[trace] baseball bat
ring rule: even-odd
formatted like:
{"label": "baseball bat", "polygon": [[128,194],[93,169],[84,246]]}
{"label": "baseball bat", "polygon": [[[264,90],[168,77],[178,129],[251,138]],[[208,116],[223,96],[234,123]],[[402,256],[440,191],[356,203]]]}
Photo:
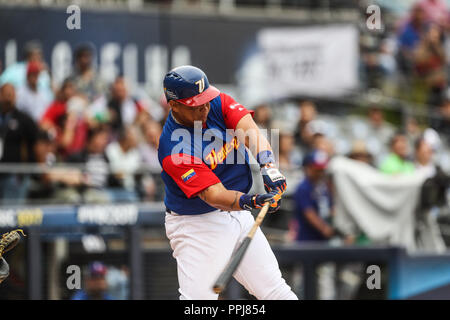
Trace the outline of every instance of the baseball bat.
{"label": "baseball bat", "polygon": [[213,287],[213,291],[217,294],[219,294],[223,291],[230,280],[233,274],[239,265],[249,245],[255,234],[257,229],[261,224],[268,210],[270,203],[266,202],[258,214],[252,227],[248,234],[234,254],[231,258],[229,262],[224,269],[217,279]]}

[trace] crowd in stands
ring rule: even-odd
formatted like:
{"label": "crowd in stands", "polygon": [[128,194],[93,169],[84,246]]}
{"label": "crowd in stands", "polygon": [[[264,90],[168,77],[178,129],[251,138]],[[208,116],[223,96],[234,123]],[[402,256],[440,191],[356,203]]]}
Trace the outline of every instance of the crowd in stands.
{"label": "crowd in stands", "polygon": [[[450,27],[450,12],[444,0],[417,0],[404,17],[394,17],[392,26],[384,19],[384,29],[378,32],[361,31],[361,59],[360,64],[362,92],[376,92],[387,99],[371,102],[364,110],[365,114],[348,114],[344,117],[318,112],[318,108],[313,101],[302,101],[294,106],[290,105],[282,126],[276,125],[280,130],[279,163],[288,179],[288,194],[292,196],[294,218],[290,225],[290,238],[300,240],[329,240],[336,236],[331,217],[333,210],[332,187],[328,182],[320,158],[329,159],[336,155],[345,156],[368,164],[380,172],[391,175],[425,173],[429,178],[440,172],[450,173],[450,93],[448,81],[450,54],[447,37]],[[384,105],[382,101],[401,102],[405,117],[396,123],[387,120],[391,105]],[[256,107],[255,119],[262,128],[274,127],[266,105]],[[290,174],[302,171],[302,175]]]}
{"label": "crowd in stands", "polygon": [[428,106],[425,112],[437,112],[439,107],[443,104],[446,97],[448,88],[449,54],[446,44],[446,39],[450,26],[450,14],[445,0],[417,0],[404,16],[394,16],[390,24],[385,21],[385,29],[375,35],[365,32],[361,32],[361,73],[367,88],[377,88],[383,90],[387,94],[413,103],[409,106]]}
{"label": "crowd in stands", "polygon": [[[154,102],[164,115],[155,117],[148,103],[134,96],[127,79],[120,75],[111,83],[106,83],[94,67],[94,50],[89,44],[75,48],[72,74],[59,85],[53,83],[39,43],[31,42],[26,45],[24,59],[4,69],[0,76],[0,163],[31,163],[41,167],[54,166],[44,173],[18,174],[0,171],[0,201],[18,203],[37,200],[54,203],[105,203],[113,201],[163,200],[163,185],[159,179],[160,166],[157,157],[158,141],[168,110],[164,100]],[[378,88],[387,94],[394,83],[394,93],[415,105],[428,106],[430,116],[427,123],[419,123],[412,115],[400,129],[386,120],[383,106],[375,103],[366,109],[366,115],[340,118],[320,113],[314,101],[300,101],[294,112],[294,116],[279,123],[273,107],[269,104],[255,107],[254,121],[263,129],[280,129],[277,158],[281,169],[292,182],[287,192],[293,195],[306,170],[302,169],[305,160],[312,152],[322,151],[329,157],[339,154],[365,162],[389,174],[410,173],[425,169],[431,176],[436,170],[436,163],[445,169],[450,169],[450,97],[447,93],[448,54],[445,49],[445,35],[450,27],[449,13],[442,0],[421,0],[414,5],[406,18],[401,20],[394,28],[383,33],[376,49],[362,51],[361,66],[364,83],[368,89]],[[68,162],[74,166],[62,169],[52,165]]]}
{"label": "crowd in stands", "polygon": [[[368,31],[363,24],[360,36],[361,55],[360,64],[362,92],[376,92],[385,99],[370,101],[363,112],[338,116],[319,112],[318,104],[313,101],[302,101],[289,107],[282,125],[274,124],[280,129],[279,158],[280,167],[288,178],[288,194],[292,200],[288,239],[300,241],[328,241],[339,235],[339,231],[334,228],[332,216],[334,212],[332,185],[325,172],[324,160],[339,155],[364,162],[380,172],[390,175],[424,173],[428,178],[443,173],[448,175],[450,171],[450,93],[448,80],[450,56],[447,37],[450,30],[450,12],[445,0],[417,0],[403,17],[393,14],[392,24],[386,17],[390,14],[383,8],[382,16],[384,28],[377,32]],[[260,127],[269,128],[274,126],[268,106],[263,105],[256,107],[255,118]],[[402,121],[386,121],[392,105],[404,114]],[[345,237],[344,241],[351,242],[356,241]]]}
{"label": "crowd in stands", "polygon": [[16,174],[4,169],[0,174],[1,185],[0,196],[3,203],[20,203],[31,200],[62,203],[106,203],[112,201],[161,200],[161,189],[155,180],[160,169],[157,157],[157,147],[163,123],[153,117],[147,104],[131,95],[126,79],[120,75],[110,84],[105,83],[93,67],[93,48],[89,45],[80,45],[74,53],[75,61],[72,74],[55,88],[42,55],[42,49],[37,42],[29,42],[25,48],[24,60],[7,67],[0,76],[0,140],[1,164],[37,164],[44,168],[59,163],[74,164],[69,168],[54,168],[43,173],[29,174],[22,173]]}
{"label": "crowd in stands", "polygon": [[[313,101],[301,101],[297,107],[298,120],[295,126],[288,129],[282,128],[280,134],[278,159],[280,168],[287,177],[289,186],[287,194],[292,197],[294,204],[293,214],[299,217],[292,220],[290,237],[295,237],[299,240],[327,240],[335,236],[332,225],[331,213],[333,209],[332,188],[326,174],[327,163],[335,156],[344,156],[367,164],[381,173],[390,175],[423,173],[428,177],[432,177],[439,171],[449,174],[450,146],[445,137],[445,133],[429,127],[420,127],[411,117],[404,126],[397,127],[385,120],[384,111],[375,105],[368,108],[365,116],[354,115],[343,118],[339,116],[321,115]],[[267,128],[274,127],[271,121],[266,119],[266,105],[255,108],[255,119],[259,126]],[[300,223],[303,227],[303,233],[297,232]],[[307,216],[312,219],[308,222],[304,222]],[[309,233],[307,226],[313,226]]]}

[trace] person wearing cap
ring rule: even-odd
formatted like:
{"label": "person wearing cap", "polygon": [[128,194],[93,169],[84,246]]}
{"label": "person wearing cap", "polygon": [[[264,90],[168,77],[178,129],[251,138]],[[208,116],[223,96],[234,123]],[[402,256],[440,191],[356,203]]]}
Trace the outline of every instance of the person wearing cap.
{"label": "person wearing cap", "polygon": [[[254,220],[250,210],[261,208],[266,202],[270,203],[268,213],[273,213],[279,209],[281,197],[286,188],[286,180],[277,168],[271,146],[259,130],[252,117],[252,112],[210,84],[205,72],[193,66],[181,66],[170,71],[164,78],[164,92],[171,110],[165,123],[159,142],[158,155],[162,170],[161,176],[165,185],[165,198],[166,212],[165,221],[166,233],[173,251],[173,255],[177,262],[180,299],[218,299],[218,295],[212,290],[214,282],[225,267],[235,250],[253,226]],[[298,299],[282,277],[277,261],[263,232],[258,229],[234,275],[235,279],[258,299]],[[262,194],[249,194],[252,184],[252,176],[246,147],[250,149],[260,166],[266,192]]]}
{"label": "person wearing cap", "polygon": [[17,91],[17,108],[27,114],[37,123],[39,122],[43,114],[49,105],[51,101],[51,97],[45,91],[38,87],[38,79],[42,69],[41,63],[33,61],[28,63],[26,79],[25,85],[19,87]]}
{"label": "person wearing cap", "polygon": [[106,280],[107,268],[102,262],[96,261],[89,264],[85,277],[84,282],[84,288],[79,290],[72,296],[71,300],[114,300],[114,297],[113,297],[107,293],[108,288],[108,284]]}
{"label": "person wearing cap", "polygon": [[41,70],[37,82],[38,89],[50,98],[48,99],[53,99],[53,92],[51,80],[49,72],[43,57],[42,47],[39,41],[32,40],[26,43],[24,47],[22,60],[8,66],[0,75],[0,86],[7,83],[12,84],[16,90],[23,86],[25,86],[27,81],[27,75],[28,65],[31,63],[39,63],[41,66]]}
{"label": "person wearing cap", "polygon": [[[337,234],[331,223],[333,212],[333,203],[332,194],[326,176],[326,169],[328,165],[329,159],[328,153],[322,150],[313,150],[303,157],[304,178],[297,188],[293,196],[295,205],[294,218],[290,225],[290,233],[294,240],[300,243],[310,242],[321,243],[325,243]],[[331,300],[336,298],[335,275],[335,269],[333,264],[326,263],[319,266],[316,270],[318,281],[318,299],[323,300]]]}
{"label": "person wearing cap", "polygon": [[357,140],[353,141],[351,150],[348,154],[347,157],[354,160],[363,162],[370,165],[373,165],[373,157],[372,155],[367,149],[366,143],[362,140]]}
{"label": "person wearing cap", "polygon": [[331,238],[334,234],[334,230],[331,224],[331,220],[333,209],[333,204],[331,191],[325,177],[325,171],[327,167],[329,159],[327,153],[318,149],[307,154],[303,160],[303,164],[305,177],[298,187],[294,195],[295,209],[296,234],[295,241],[325,241]]}

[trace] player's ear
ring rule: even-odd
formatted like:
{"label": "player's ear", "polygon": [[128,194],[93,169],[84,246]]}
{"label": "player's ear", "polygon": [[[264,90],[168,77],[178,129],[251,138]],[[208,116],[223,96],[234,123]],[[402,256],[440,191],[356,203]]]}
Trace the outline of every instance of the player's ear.
{"label": "player's ear", "polygon": [[178,103],[176,101],[172,100],[171,99],[168,103],[172,110],[174,110],[176,113],[178,110]]}

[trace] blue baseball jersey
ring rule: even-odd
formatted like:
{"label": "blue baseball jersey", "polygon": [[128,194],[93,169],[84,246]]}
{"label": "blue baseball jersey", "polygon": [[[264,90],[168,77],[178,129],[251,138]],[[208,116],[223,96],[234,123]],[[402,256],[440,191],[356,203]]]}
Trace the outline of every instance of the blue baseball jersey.
{"label": "blue baseball jersey", "polygon": [[308,220],[305,215],[307,209],[311,209],[324,220],[330,224],[331,212],[333,204],[331,193],[327,184],[322,182],[316,185],[311,182],[308,178],[305,178],[298,187],[294,195],[295,205],[295,216],[297,219],[299,228],[296,239],[298,241],[322,241],[327,240]]}
{"label": "blue baseball jersey", "polygon": [[210,110],[206,121],[201,128],[192,128],[186,127],[176,122],[170,113],[165,123],[159,142],[158,155],[162,170],[161,176],[165,184],[165,204],[167,208],[179,214],[188,215],[203,214],[217,209],[209,205],[196,195],[211,185],[221,182],[226,189],[239,191],[247,193],[252,185],[252,177],[248,159],[248,154],[244,144],[239,141],[230,131],[235,129],[240,119],[247,114],[254,114],[248,110],[228,95],[221,93],[217,97],[210,101]]}

